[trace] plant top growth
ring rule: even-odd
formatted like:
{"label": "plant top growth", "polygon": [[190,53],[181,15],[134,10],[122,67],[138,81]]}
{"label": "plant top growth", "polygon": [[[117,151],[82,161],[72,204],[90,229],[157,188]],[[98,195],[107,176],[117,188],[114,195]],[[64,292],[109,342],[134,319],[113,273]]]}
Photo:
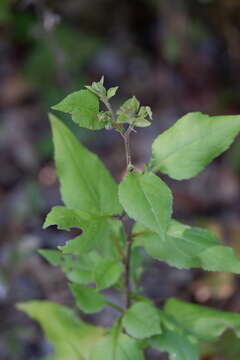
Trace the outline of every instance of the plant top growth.
{"label": "plant top growth", "polygon": [[[240,130],[240,116],[209,116],[198,112],[185,115],[166,131],[157,136],[152,145],[152,156],[142,172],[135,170],[131,157],[130,136],[139,127],[151,126],[152,114],[150,107],[141,105],[134,96],[123,103],[117,111],[113,111],[110,101],[119,88],[105,89],[103,79],[69,95],[52,109],[71,114],[73,121],[82,127],[92,130],[114,130],[121,136],[124,142],[127,174],[118,186],[99,158],[83,146],[66,126],[54,115],[50,115],[55,151],[55,161],[64,206],[54,206],[45,219],[44,228],[55,224],[61,230],[80,229],[83,233],[54,250],[42,249],[39,253],[52,264],[61,267],[67,278],[78,309],[86,314],[97,313],[109,306],[118,311],[117,319],[111,328],[91,325],[81,320],[76,312],[64,306],[47,301],[33,301],[17,304],[19,308],[41,324],[47,338],[54,348],[54,353],[46,358],[53,360],[143,360],[147,348],[155,348],[159,353],[168,352],[170,360],[200,360],[200,345],[215,342],[228,328],[240,337],[240,315],[216,310],[171,298],[160,308],[156,307],[151,299],[144,297],[140,284],[143,262],[142,248],[153,258],[180,269],[201,268],[208,271],[240,273],[240,262],[231,247],[221,245],[220,240],[212,231],[188,226],[172,218],[173,197],[170,188],[156,173],[163,173],[176,180],[189,179],[197,175],[207,165],[230,146]],[[108,288],[114,288],[118,296],[114,303],[108,299]],[[129,231],[129,219],[135,220]]]}

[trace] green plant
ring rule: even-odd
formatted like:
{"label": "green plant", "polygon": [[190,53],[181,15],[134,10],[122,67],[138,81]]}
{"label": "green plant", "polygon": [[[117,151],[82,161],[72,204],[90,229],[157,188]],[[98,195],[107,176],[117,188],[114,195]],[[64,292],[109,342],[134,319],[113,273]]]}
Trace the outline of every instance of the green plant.
{"label": "green plant", "polygon": [[[143,296],[138,284],[141,255],[138,250],[142,246],[149,255],[178,268],[185,269],[199,267],[209,271],[224,271],[240,274],[240,262],[230,247],[222,246],[214,232],[184,225],[172,218],[172,198],[171,189],[154,173],[160,171],[177,180],[188,179],[196,175],[212,160],[228,148],[240,130],[240,116],[216,116],[212,117],[199,113],[190,113],[178,120],[175,125],[158,136],[153,144],[151,161],[147,164],[143,172],[136,171],[132,163],[129,143],[130,135],[137,127],[149,126],[152,115],[150,108],[146,106],[141,106],[135,97],[129,99],[114,113],[109,101],[116,93],[117,87],[106,90],[102,80],[68,96],[53,109],[71,114],[74,122],[91,130],[110,129],[116,130],[124,139],[127,169],[127,174],[118,186],[97,156],[82,146],[66,126],[53,115],[49,115],[52,126],[57,171],[60,182],[62,199],[65,206],[55,206],[45,219],[44,228],[56,224],[60,230],[68,230],[73,227],[83,230],[82,234],[55,250],[40,250],[40,254],[52,264],[61,266],[70,283],[70,288],[79,309],[87,314],[101,311],[106,305],[115,308],[120,314],[112,329],[93,326],[82,322],[69,308],[46,301],[34,301],[18,304],[18,308],[40,322],[50,342],[54,345],[55,353],[47,359],[67,360],[137,360],[144,359],[145,348],[152,347],[162,352],[168,352],[170,359],[181,360],[199,360],[199,344],[216,341],[226,330],[230,329],[240,336],[240,314],[223,312],[173,299],[168,300],[162,309],[156,308],[150,299]],[[120,305],[109,301],[105,289],[114,287],[119,294]],[[129,218],[136,222],[128,232]],[[104,111],[99,110],[99,100],[106,106]]]}

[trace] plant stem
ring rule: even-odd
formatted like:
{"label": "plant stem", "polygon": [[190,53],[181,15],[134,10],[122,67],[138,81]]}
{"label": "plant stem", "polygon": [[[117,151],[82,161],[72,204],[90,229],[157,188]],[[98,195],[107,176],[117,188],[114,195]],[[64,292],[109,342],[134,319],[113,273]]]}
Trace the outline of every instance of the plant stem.
{"label": "plant stem", "polygon": [[[127,171],[131,169],[132,165],[130,147],[130,134],[134,129],[130,124],[127,130],[124,129],[123,125],[117,123],[115,114],[108,100],[101,98],[107,108],[110,112],[112,116],[112,123],[114,127],[121,135],[124,141]],[[131,306],[131,277],[130,279],[131,271],[131,262],[132,238],[130,233],[127,237],[126,246],[126,255],[123,259],[123,263],[125,268],[124,278],[124,282],[126,301],[126,310]],[[121,220],[123,224],[123,230],[124,228],[124,222],[122,216]],[[125,216],[125,211],[124,214]]]}
{"label": "plant stem", "polygon": [[101,101],[103,102],[107,109],[110,113],[112,117],[112,125],[123,137],[124,132],[124,128],[119,124],[117,123],[115,114],[110,103],[106,98],[102,97],[100,97]]}
{"label": "plant stem", "polygon": [[130,235],[129,235],[127,239],[127,252],[125,262],[125,285],[126,303],[126,308],[128,309],[131,305],[131,281],[130,277],[131,265],[131,257],[132,243],[132,239]]}
{"label": "plant stem", "polygon": [[129,135],[130,137],[130,132],[128,133],[122,134],[122,136],[124,140],[125,150],[126,162],[127,166],[127,170],[131,167],[132,167],[131,157],[130,146]]}
{"label": "plant stem", "polygon": [[111,306],[113,308],[118,311],[122,313],[125,312],[125,309],[122,307],[116,304],[109,301],[106,301],[107,305]]}

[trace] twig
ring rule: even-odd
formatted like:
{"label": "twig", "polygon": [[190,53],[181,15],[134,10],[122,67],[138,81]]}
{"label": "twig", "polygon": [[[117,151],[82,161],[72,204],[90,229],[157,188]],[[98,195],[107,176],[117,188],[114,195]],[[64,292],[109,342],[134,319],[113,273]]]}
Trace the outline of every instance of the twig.
{"label": "twig", "polygon": [[113,308],[122,313],[125,312],[125,309],[122,307],[116,304],[109,301],[106,301],[107,305],[111,306]]}

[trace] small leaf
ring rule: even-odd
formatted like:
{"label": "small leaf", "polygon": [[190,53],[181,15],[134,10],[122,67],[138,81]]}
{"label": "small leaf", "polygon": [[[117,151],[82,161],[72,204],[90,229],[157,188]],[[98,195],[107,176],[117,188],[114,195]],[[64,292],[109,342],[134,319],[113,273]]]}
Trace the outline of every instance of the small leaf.
{"label": "small leaf", "polygon": [[127,175],[119,186],[119,200],[130,217],[143,224],[147,227],[160,235],[164,240],[166,231],[170,221],[172,210],[172,195],[170,190],[166,184],[158,177],[151,173],[146,173],[142,174],[135,172]]}
{"label": "small leaf", "polygon": [[200,342],[212,341],[216,340],[220,336],[228,329],[232,329],[239,338],[240,336],[240,315],[236,313],[225,312],[221,311],[198,305],[192,304],[185,302],[173,298],[168,300],[164,308],[164,312],[170,316],[187,331],[188,331],[198,338]]}
{"label": "small leaf", "polygon": [[134,95],[133,97],[125,101],[121,107],[121,110],[123,110],[130,113],[135,114],[139,110],[140,104],[138,100]]}
{"label": "small leaf", "polygon": [[116,260],[111,258],[107,258],[100,261],[99,261],[94,270],[94,276],[97,287],[97,290],[101,290],[110,287],[116,283],[121,275],[124,269],[122,264]]}
{"label": "small leaf", "polygon": [[109,173],[97,156],[89,151],[83,146],[80,143],[65,125],[54,116],[50,115],[53,133],[55,152],[55,160],[57,169],[57,173],[60,181],[62,199],[67,207],[72,209],[81,210],[98,215],[117,214],[121,212],[121,208],[117,196],[117,186]]}
{"label": "small leaf", "polygon": [[148,106],[145,107],[148,115],[151,120],[152,120],[152,111],[150,107]]}
{"label": "small leaf", "polygon": [[151,122],[142,117],[138,117],[133,121],[133,125],[137,127],[147,127],[151,125]]}
{"label": "small leaf", "polygon": [[147,117],[149,117],[152,121],[152,111],[150,107],[148,106],[141,106],[139,111],[138,116],[146,118]]}
{"label": "small leaf", "polygon": [[123,325],[128,333],[130,335],[139,339],[147,338],[157,334],[161,334],[160,318],[157,309],[152,305],[148,303],[144,302],[140,302],[135,304],[127,310],[123,318]]}
{"label": "small leaf", "polygon": [[107,98],[109,99],[113,97],[113,95],[114,97],[119,87],[117,86],[118,87],[113,87],[108,89],[107,92]]}
{"label": "small leaf", "polygon": [[240,115],[226,116],[210,116],[197,112],[195,113],[190,113],[184,116],[171,127],[157,137],[153,143],[153,157],[151,163],[151,169],[154,171],[160,171],[177,180],[188,179],[196,175],[208,164],[215,158],[223,152],[229,147],[240,130]]}
{"label": "small leaf", "polygon": [[52,109],[72,114],[72,120],[80,126],[86,128],[93,130],[98,130],[104,128],[104,124],[99,121],[97,115],[99,111],[99,101],[96,95],[91,92],[87,90],[80,90],[69,95],[65,98],[58,104],[52,107]]}
{"label": "small leaf", "polygon": [[93,326],[85,323],[78,318],[76,316],[70,309],[60,305],[46,301],[29,301],[29,302],[17,304],[17,308],[22,311],[23,311],[31,317],[39,322],[43,329],[47,339],[54,347],[55,352],[51,359],[54,360],[85,360],[89,358],[89,355],[92,348],[104,334],[105,330],[102,328]]}
{"label": "small leaf", "polygon": [[102,338],[93,348],[91,353],[90,360],[130,360],[144,360],[143,352],[142,351],[135,340],[124,334],[121,334],[116,338],[111,334]]}
{"label": "small leaf", "polygon": [[139,111],[140,104],[136,97],[134,95],[133,97],[125,101],[118,111],[117,112],[118,118],[117,116],[117,121],[121,123],[128,123],[130,124],[134,122],[137,115],[138,109]]}
{"label": "small leaf", "polygon": [[71,283],[70,288],[75,298],[76,302],[76,303],[80,310],[84,311],[86,313],[95,313],[101,311],[106,305],[106,301],[103,295],[99,293],[93,288],[84,285],[76,284],[72,284]]}

